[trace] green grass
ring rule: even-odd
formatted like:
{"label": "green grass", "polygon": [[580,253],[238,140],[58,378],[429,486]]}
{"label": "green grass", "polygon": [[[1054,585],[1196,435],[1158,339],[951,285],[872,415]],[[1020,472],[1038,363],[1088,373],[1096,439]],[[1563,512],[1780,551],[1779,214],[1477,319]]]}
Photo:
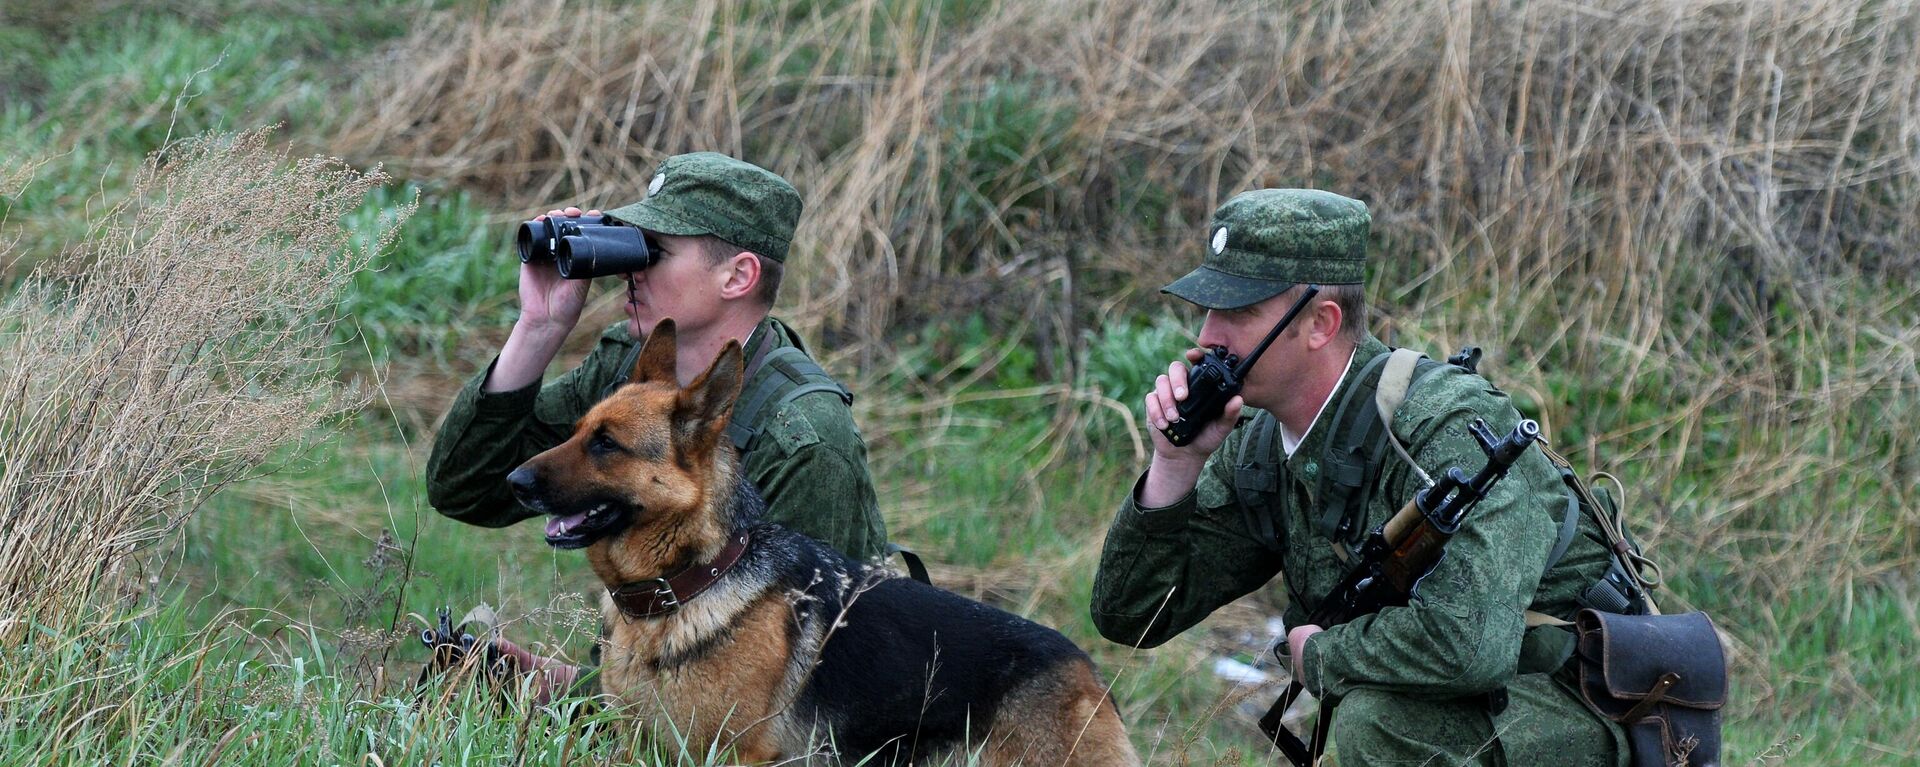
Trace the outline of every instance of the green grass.
{"label": "green grass", "polygon": [[[1626,381],[1593,374],[1630,368],[1629,338],[1581,360],[1531,332],[1557,321],[1552,301],[1524,316],[1486,320],[1494,297],[1422,277],[1427,261],[1388,255],[1375,276],[1403,344],[1502,343],[1506,367],[1490,371],[1528,411],[1556,415],[1556,438],[1590,466],[1603,463],[1640,490],[1636,519],[1665,526],[1657,549],[1678,602],[1708,610],[1737,639],[1734,698],[1727,711],[1728,763],[1909,764],[1920,758],[1920,678],[1911,509],[1913,390],[1899,387],[1900,344],[1878,338],[1911,322],[1913,287],[1897,275],[1823,282],[1820,303],[1743,291],[1737,264],[1696,252],[1676,277],[1716,295],[1664,317],[1668,331],[1743,350],[1729,371],[1700,370],[1698,359],[1657,360]],[[470,690],[424,707],[402,688],[423,661],[410,616],[485,602],[499,609],[513,636],[584,657],[594,630],[586,602],[595,584],[578,555],[549,549],[532,526],[485,530],[446,520],[425,506],[420,470],[437,399],[386,392],[366,413],[270,474],[224,491],[144,562],[151,579],[115,611],[70,635],[41,629],[0,651],[13,676],[0,687],[0,764],[348,763],[495,764],[501,754],[524,754],[524,764],[562,764],[564,754],[610,759],[618,739],[584,742],[543,713],[502,709]],[[934,563],[948,585],[1059,628],[1097,656],[1141,746],[1164,763],[1272,764],[1209,670],[1215,652],[1247,656],[1248,642],[1222,618],[1153,651],[1133,651],[1099,639],[1086,613],[1100,536],[1138,465],[1128,423],[1092,395],[1136,412],[1139,386],[1187,343],[1198,323],[1135,299],[1079,340],[1071,388],[1043,380],[1039,358],[1007,316],[951,310],[896,330],[898,345],[857,378],[883,507],[894,535]],[[0,239],[19,239],[25,267],[66,251],[145,155],[171,137],[279,122],[293,143],[323,145],[351,91],[352,69],[404,30],[424,4],[390,0],[341,6],[232,0],[168,13],[103,2],[54,7],[84,21],[0,23],[0,159],[38,165],[25,190],[0,198]],[[505,240],[518,212],[491,210],[461,189],[391,187],[345,222],[358,230],[419,194],[420,206],[396,247],[359,278],[346,309],[344,375],[404,376],[444,398],[493,351],[480,337],[503,329],[513,316],[514,269]],[[1050,84],[1002,74],[978,80],[939,114],[948,259],[958,272],[1010,241],[999,227],[1073,230],[1072,216],[1047,196],[1085,149],[1068,142],[1074,104]],[[1881,364],[1896,368],[1879,388],[1832,408],[1810,396],[1779,412],[1753,412],[1735,391],[1708,404],[1697,435],[1661,431],[1662,417],[1707,392],[1715,371],[1804,393]],[[1183,244],[1174,170],[1138,163],[1098,168],[1128,233]],[[1745,464],[1754,455],[1812,458],[1838,466],[1813,485],[1752,496],[1767,472]],[[958,0],[915,22],[957,28],[984,3]],[[782,5],[794,26],[846,4]],[[819,52],[801,48],[783,70],[799,77],[819,64]],[[1505,328],[1506,338],[1449,338],[1471,327]],[[1728,497],[1753,501],[1727,529]],[[1387,243],[1380,253],[1413,254],[1420,243]],[[851,123],[822,126],[825,135],[858,135]],[[884,40],[891,17],[880,13],[870,34]],[[1094,284],[1137,278],[1092,270]],[[1539,371],[1518,371],[1517,360],[1539,356]],[[1244,614],[1272,609],[1256,596]],[[691,752],[668,762],[708,763]],[[742,3],[742,18],[770,12]]]}
{"label": "green grass", "polygon": [[[307,764],[495,764],[505,755],[529,765],[569,765],[583,758],[603,764],[632,744],[607,733],[613,714],[606,712],[567,719],[575,704],[565,702],[552,711],[501,706],[485,687],[454,682],[415,688],[412,679],[378,677],[368,659],[334,652],[329,631],[263,610],[234,611],[205,623],[176,601],[163,601],[121,618],[105,619],[80,633],[37,632],[26,643],[6,649],[6,660],[18,669],[4,689],[38,693],[0,697],[0,719],[12,723],[58,721],[64,726],[10,726],[0,730],[0,761],[8,764],[205,763],[276,765]],[[659,764],[712,764],[703,754],[677,759],[670,755]]]}
{"label": "green grass", "polygon": [[279,124],[286,138],[298,142],[332,132],[354,59],[406,30],[399,0],[354,3],[344,7],[236,1],[197,3],[184,12],[89,2],[71,8],[24,9],[20,20],[8,20],[2,41],[27,40],[21,45],[0,45],[0,69],[11,85],[0,92],[0,161],[39,164],[32,184],[13,199],[0,194],[0,218],[21,238],[27,266],[64,251],[86,233],[88,216],[118,197],[141,158],[168,142],[212,130],[235,131]]}
{"label": "green grass", "polygon": [[395,359],[448,364],[466,326],[504,326],[514,317],[517,264],[512,255],[512,220],[481,210],[465,192],[422,191],[416,187],[390,187],[373,196],[344,225],[359,231],[371,231],[377,218],[417,199],[420,205],[392,249],[376,258],[370,270],[360,274],[343,313],[352,318],[352,327],[342,326],[343,340],[364,341],[375,368]]}

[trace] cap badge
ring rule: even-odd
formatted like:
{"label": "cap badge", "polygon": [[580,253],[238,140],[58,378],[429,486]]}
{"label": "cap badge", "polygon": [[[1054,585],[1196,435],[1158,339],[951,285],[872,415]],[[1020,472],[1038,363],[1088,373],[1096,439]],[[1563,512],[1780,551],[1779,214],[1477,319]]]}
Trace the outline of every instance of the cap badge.
{"label": "cap badge", "polygon": [[1211,241],[1211,249],[1216,254],[1223,253],[1226,248],[1228,235],[1228,230],[1226,226],[1222,226],[1216,229]]}
{"label": "cap badge", "polygon": [[648,195],[650,196],[659,193],[665,182],[665,173],[663,171],[656,174],[652,179],[648,187]]}

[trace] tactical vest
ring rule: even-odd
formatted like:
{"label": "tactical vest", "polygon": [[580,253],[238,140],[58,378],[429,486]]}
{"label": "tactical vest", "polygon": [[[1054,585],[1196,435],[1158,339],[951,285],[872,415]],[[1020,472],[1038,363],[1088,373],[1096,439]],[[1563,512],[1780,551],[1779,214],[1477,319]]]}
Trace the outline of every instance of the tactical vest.
{"label": "tactical vest", "polygon": [[[1313,532],[1331,541],[1342,560],[1349,559],[1365,540],[1367,505],[1388,462],[1387,451],[1392,448],[1423,482],[1432,482],[1390,433],[1394,412],[1418,386],[1439,376],[1476,374],[1480,348],[1472,346],[1442,363],[1405,348],[1378,354],[1362,366],[1324,424],[1329,430],[1315,495],[1321,503],[1311,518]],[[1276,531],[1270,514],[1251,513],[1262,505],[1244,495],[1247,487],[1270,487],[1286,474],[1284,451],[1277,417],[1264,412],[1246,425],[1251,431],[1236,467],[1235,493],[1242,506],[1259,526],[1254,532],[1272,542]],[[1554,547],[1542,572],[1550,571],[1561,559],[1577,533],[1580,497],[1569,485],[1568,503]],[[1563,479],[1571,474],[1562,468]]]}

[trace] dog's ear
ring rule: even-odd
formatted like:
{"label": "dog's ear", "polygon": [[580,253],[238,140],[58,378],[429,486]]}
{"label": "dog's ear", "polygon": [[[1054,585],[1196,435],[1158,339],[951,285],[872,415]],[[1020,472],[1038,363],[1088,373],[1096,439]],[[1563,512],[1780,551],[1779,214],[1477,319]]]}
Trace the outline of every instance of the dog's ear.
{"label": "dog's ear", "polygon": [[724,432],[730,421],[733,406],[743,387],[743,353],[739,341],[730,339],[709,368],[679,393],[675,411],[676,430],[684,430],[683,437],[701,436],[716,437]]}
{"label": "dog's ear", "polygon": [[654,381],[672,382],[677,386],[678,379],[676,373],[677,349],[676,326],[671,317],[660,320],[647,336],[629,378],[629,383],[642,383]]}

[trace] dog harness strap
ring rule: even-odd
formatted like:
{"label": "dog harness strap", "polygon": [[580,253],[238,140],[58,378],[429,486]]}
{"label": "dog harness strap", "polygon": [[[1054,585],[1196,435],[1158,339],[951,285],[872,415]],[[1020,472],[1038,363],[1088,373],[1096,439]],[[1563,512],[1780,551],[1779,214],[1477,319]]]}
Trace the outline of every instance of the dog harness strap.
{"label": "dog harness strap", "polygon": [[631,583],[607,589],[611,598],[622,614],[631,619],[644,619],[672,613],[713,585],[740,560],[748,546],[749,535],[741,530],[720,552],[712,562],[690,566],[674,575]]}

